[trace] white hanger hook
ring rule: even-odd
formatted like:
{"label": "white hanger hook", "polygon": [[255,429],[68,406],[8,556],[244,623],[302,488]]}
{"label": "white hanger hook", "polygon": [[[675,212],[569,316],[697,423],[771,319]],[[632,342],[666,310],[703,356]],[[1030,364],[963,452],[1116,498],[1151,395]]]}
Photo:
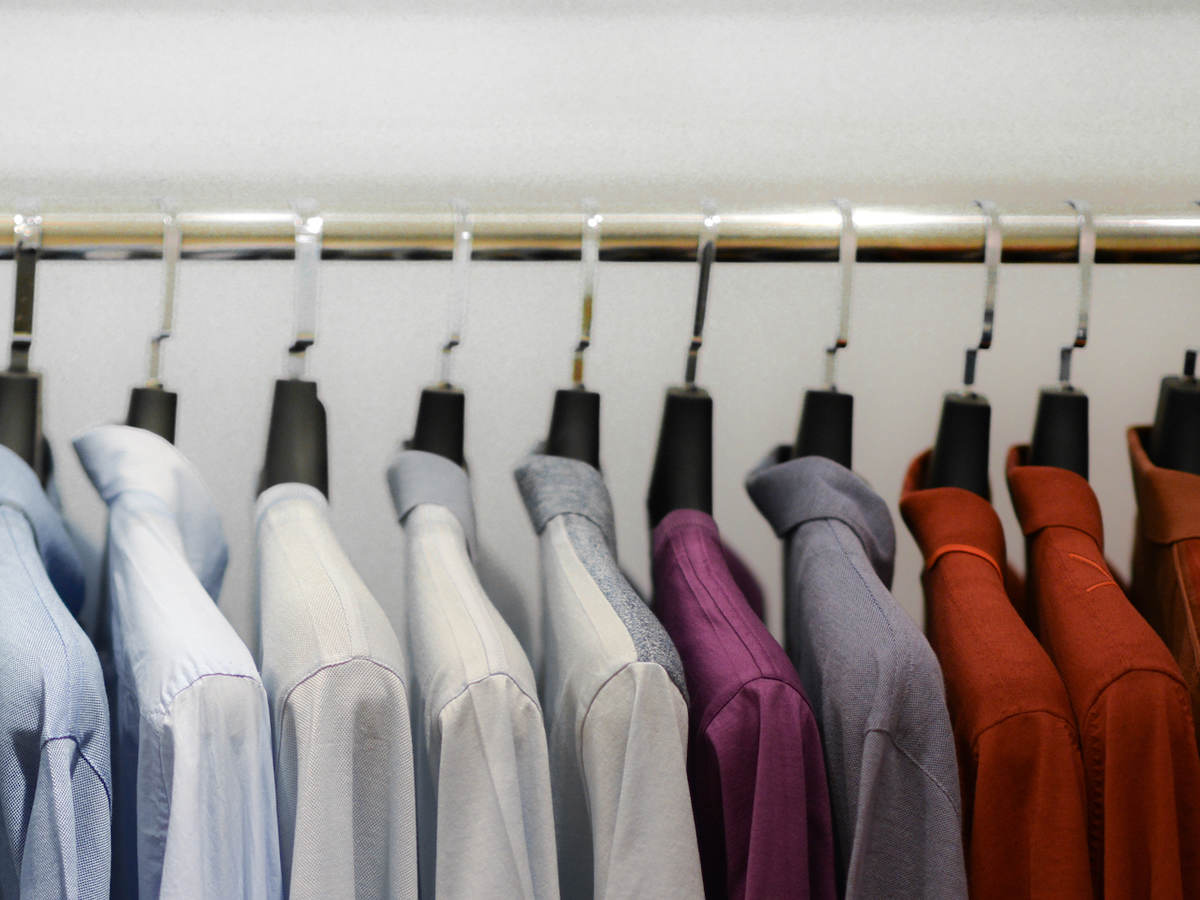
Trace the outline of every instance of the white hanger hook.
{"label": "white hanger hook", "polygon": [[293,205],[295,220],[294,256],[294,315],[295,337],[288,350],[289,362],[289,378],[303,378],[306,368],[306,351],[315,344],[316,321],[319,290],[319,265],[322,253],[323,230],[324,222],[312,201],[299,201]]}
{"label": "white hanger hook", "polygon": [[158,331],[150,338],[147,387],[157,388],[162,386],[161,372],[164,343],[172,336],[173,328],[178,266],[182,252],[182,231],[177,219],[176,209],[170,201],[163,199],[159,204],[163,218],[162,258],[163,262],[163,289],[160,324]]}
{"label": "white hanger hook", "polygon": [[597,212],[595,202],[588,200],[584,202],[583,225],[581,240],[581,317],[580,336],[574,352],[572,375],[572,385],[581,390],[584,386],[584,352],[590,347],[594,302],[597,280],[601,231],[603,216]]}
{"label": "white hanger hook", "polygon": [[990,349],[994,332],[994,322],[999,270],[1002,258],[1003,244],[1003,232],[1000,217],[996,206],[992,201],[978,200],[974,203],[979,207],[985,218],[984,253],[985,275],[985,294],[982,331],[978,344],[966,350],[963,382],[965,393],[971,393],[975,380],[977,355],[980,350]]}
{"label": "white hanger hook", "polygon": [[469,207],[465,200],[453,201],[454,227],[454,238],[452,256],[453,278],[453,295],[448,313],[446,338],[440,350],[440,384],[449,388],[452,384],[451,380],[453,352],[463,341],[469,301],[469,286],[470,264],[473,252],[473,227]]}
{"label": "white hanger hook", "polygon": [[853,292],[853,281],[855,266],[857,259],[857,234],[852,205],[849,200],[839,199],[834,202],[841,216],[838,259],[840,274],[840,291],[838,325],[833,343],[825,350],[825,387],[830,390],[836,390],[836,357],[839,350],[848,346],[848,333]]}
{"label": "white hanger hook", "polygon": [[697,249],[698,279],[693,328],[686,362],[684,383],[687,388],[695,387],[699,351],[702,345],[712,265],[715,259],[720,220],[714,200],[707,200],[702,205],[702,215],[701,226]]}
{"label": "white hanger hook", "polygon": [[1062,388],[1069,388],[1072,351],[1076,348],[1083,348],[1087,344],[1092,293],[1092,280],[1096,249],[1096,235],[1093,216],[1090,205],[1083,201],[1073,200],[1068,202],[1076,212],[1078,231],[1078,263],[1080,279],[1077,322],[1072,345],[1061,347],[1060,356],[1059,379]]}

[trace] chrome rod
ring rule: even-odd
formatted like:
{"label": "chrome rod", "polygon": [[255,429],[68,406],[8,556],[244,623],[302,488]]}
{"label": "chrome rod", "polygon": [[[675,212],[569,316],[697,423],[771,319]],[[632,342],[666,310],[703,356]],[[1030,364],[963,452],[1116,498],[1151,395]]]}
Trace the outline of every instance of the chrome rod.
{"label": "chrome rod", "polygon": [[[977,208],[854,206],[858,262],[982,262],[987,221]],[[717,262],[755,262],[836,261],[842,217],[833,205],[815,205],[778,210],[722,210]],[[324,212],[323,260],[449,260],[454,246],[454,218],[450,209],[383,213]],[[76,213],[43,211],[41,260],[84,259],[98,260],[161,259],[162,215],[149,209],[143,212]],[[1181,204],[1179,210],[1138,213],[1095,211],[1096,263],[1200,263],[1200,207]],[[295,218],[292,212],[178,212],[183,259],[293,259]],[[473,209],[473,260],[580,260],[579,211],[510,211]],[[600,260],[696,262],[700,212],[609,212],[598,207],[604,218]],[[1078,258],[1078,229],[1075,214],[1064,206],[1065,211],[1002,213],[1003,263],[1072,263]],[[14,240],[0,237],[0,259],[13,259]],[[0,213],[10,222],[15,213]]]}

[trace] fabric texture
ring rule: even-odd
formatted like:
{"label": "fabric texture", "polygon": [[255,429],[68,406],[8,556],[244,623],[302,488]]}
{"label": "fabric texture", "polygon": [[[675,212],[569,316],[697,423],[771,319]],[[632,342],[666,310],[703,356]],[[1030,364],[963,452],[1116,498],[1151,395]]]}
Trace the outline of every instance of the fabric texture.
{"label": "fabric texture", "polygon": [[79,611],[85,595],[84,575],[63,522],[29,465],[9,449],[0,445],[0,622],[0,769],[0,898],[105,898],[109,897],[111,798],[109,709],[97,653],[71,614]]}
{"label": "fabric texture", "polygon": [[1019,616],[1005,591],[1005,540],[999,519],[988,501],[969,491],[951,487],[923,488],[931,454],[926,450],[909,465],[899,508],[926,562],[922,578],[926,602],[926,633],[941,665],[958,754],[970,896],[974,899],[1028,897],[1089,898],[1092,894],[1083,770],[1075,719],[1065,687],[1051,660]]}
{"label": "fabric texture", "polygon": [[399,452],[389,467],[388,480],[406,538],[404,620],[393,624],[406,638],[411,671],[410,685],[416,781],[420,895],[425,898],[556,897],[559,889],[546,733],[532,669],[519,643],[483,591],[471,561],[469,537],[475,531],[466,471],[449,460],[423,451],[407,450]]}
{"label": "fabric texture", "polygon": [[748,475],[747,491],[786,546],[785,627],[788,651],[818,716],[828,772],[840,887],[849,898],[901,897],[962,898],[967,894],[959,784],[954,740],[940,668],[927,640],[890,593],[896,535],[885,503],[864,480],[832,460],[813,456],[788,460],[777,450]]}
{"label": "fabric texture", "polygon": [[1130,428],[1127,437],[1138,509],[1133,556],[1131,598],[1137,608],[1162,639],[1179,666],[1190,695],[1193,721],[1200,742],[1200,475],[1158,467],[1152,463],[1145,448],[1150,428]]}
{"label": "fabric texture", "polygon": [[686,770],[688,712],[682,663],[665,630],[617,567],[612,504],[601,473],[583,461],[533,454],[516,469],[516,480],[539,540],[543,620],[543,667],[539,680],[548,737],[561,896],[696,898],[703,890]]}
{"label": "fabric texture", "polygon": [[412,745],[405,655],[388,619],[352,565],[333,532],[324,495],[309,484],[285,483],[267,488],[257,501],[257,610],[262,678],[270,701],[284,892],[289,898],[416,898],[418,881]]}
{"label": "fabric texture", "polygon": [[77,438],[74,445],[84,468],[109,509],[107,569],[116,696],[113,895],[125,898],[273,898],[282,896],[268,702],[251,655],[214,603],[223,575],[228,553],[216,511],[200,475],[172,444],[146,430],[116,425],[94,428]]}
{"label": "fabric texture", "polygon": [[1103,897],[1200,897],[1200,767],[1187,687],[1166,647],[1126,598],[1104,561],[1101,511],[1087,480],[1065,469],[1026,465],[1027,447],[1013,447],[1007,459],[1009,489],[1026,540],[1028,605],[1039,638],[1063,678],[1078,723],[1086,782],[1093,886]]}
{"label": "fabric texture", "polygon": [[688,772],[707,897],[836,897],[833,838],[825,769],[815,716],[792,664],[746,601],[730,571],[715,522],[704,512],[682,509],[667,514],[653,531],[655,609],[682,657],[692,703]]}

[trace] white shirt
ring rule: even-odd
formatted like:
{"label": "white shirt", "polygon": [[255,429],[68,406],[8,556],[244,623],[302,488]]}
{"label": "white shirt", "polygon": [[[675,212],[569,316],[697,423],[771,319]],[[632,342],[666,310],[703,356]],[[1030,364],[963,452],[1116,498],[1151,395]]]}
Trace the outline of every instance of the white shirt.
{"label": "white shirt", "polygon": [[110,508],[107,561],[116,684],[117,723],[114,744],[114,897],[177,898],[280,898],[280,863],[267,698],[251,655],[215,605],[228,553],[214,505],[197,471],[171,444],[149,431],[123,426],[103,426],[87,432],[75,440],[75,448],[92,482]]}
{"label": "white shirt", "polygon": [[669,636],[620,571],[615,558],[615,535],[611,502],[600,471],[581,461],[533,454],[516,470],[516,480],[539,538],[543,603],[543,667],[540,680],[550,750],[561,892],[566,897],[625,898],[629,897],[694,898],[704,893],[687,773],[688,709],[682,664]]}
{"label": "white shirt", "polygon": [[532,670],[517,640],[484,593],[471,562],[474,525],[466,471],[448,460],[422,451],[402,451],[389,467],[389,483],[406,538],[405,626],[413,675],[413,732],[416,760],[421,896],[425,898],[551,898],[559,895],[546,738]]}
{"label": "white shirt", "polygon": [[328,501],[316,487],[288,482],[264,490],[257,501],[257,621],[263,679],[271,705],[284,885],[289,898],[416,898],[418,884],[413,762],[406,660],[393,627],[341,548],[328,519]]}

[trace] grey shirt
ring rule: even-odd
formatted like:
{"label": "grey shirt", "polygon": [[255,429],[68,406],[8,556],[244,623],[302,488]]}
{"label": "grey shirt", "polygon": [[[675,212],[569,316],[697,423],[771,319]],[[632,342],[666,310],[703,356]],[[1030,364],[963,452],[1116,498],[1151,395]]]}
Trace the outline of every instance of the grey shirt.
{"label": "grey shirt", "polygon": [[889,592],[896,538],[886,504],[859,476],[829,459],[811,456],[782,462],[773,453],[746,478],[750,496],[786,544],[785,627],[788,650],[818,716],[827,765],[840,881],[848,898],[903,897],[952,898],[967,897],[958,778],[954,742],[939,665],[925,637]]}

